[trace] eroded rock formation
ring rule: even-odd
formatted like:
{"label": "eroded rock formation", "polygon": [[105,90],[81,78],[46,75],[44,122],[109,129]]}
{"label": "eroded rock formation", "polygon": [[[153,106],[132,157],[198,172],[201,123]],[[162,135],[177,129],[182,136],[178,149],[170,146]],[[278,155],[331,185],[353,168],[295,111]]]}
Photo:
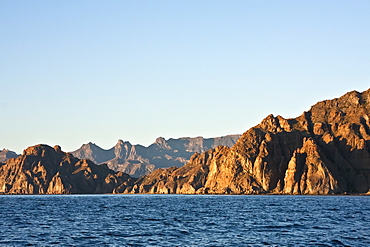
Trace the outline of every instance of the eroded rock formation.
{"label": "eroded rock formation", "polygon": [[63,194],[84,193],[88,194],[95,193],[113,193],[117,185],[123,188],[132,181],[128,174],[121,173],[116,173],[111,170],[105,165],[95,165],[92,161],[83,159],[83,160],[74,157],[70,154],[63,152],[58,145],[53,148],[46,145],[37,145],[26,149],[20,157],[8,159],[5,163],[0,163],[0,193],[7,194]]}
{"label": "eroded rock formation", "polygon": [[233,147],[229,148],[221,146],[202,153],[195,153],[188,164],[179,168],[158,169],[151,174],[140,178],[133,187],[120,188],[119,192],[128,193],[149,193],[248,194],[273,193],[286,194],[331,194],[349,192],[356,192],[363,193],[369,191],[370,185],[370,89],[362,93],[352,91],[339,98],[320,102],[314,105],[309,111],[294,119],[285,119],[280,116],[269,115],[258,125],[245,132]]}

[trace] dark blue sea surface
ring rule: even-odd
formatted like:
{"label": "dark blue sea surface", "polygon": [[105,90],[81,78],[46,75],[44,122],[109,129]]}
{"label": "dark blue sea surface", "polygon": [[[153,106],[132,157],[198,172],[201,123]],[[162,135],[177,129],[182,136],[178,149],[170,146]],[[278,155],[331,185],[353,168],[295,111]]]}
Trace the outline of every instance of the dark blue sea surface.
{"label": "dark blue sea surface", "polygon": [[171,246],[338,246],[370,246],[370,197],[364,196],[220,196],[196,195],[49,195],[27,196],[10,196],[2,195],[0,199],[1,226],[0,235],[0,246]]}

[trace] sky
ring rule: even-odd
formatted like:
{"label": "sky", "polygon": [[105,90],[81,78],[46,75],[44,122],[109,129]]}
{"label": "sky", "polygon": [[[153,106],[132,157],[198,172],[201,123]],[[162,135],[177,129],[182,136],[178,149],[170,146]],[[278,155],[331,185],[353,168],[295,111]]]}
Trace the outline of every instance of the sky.
{"label": "sky", "polygon": [[286,118],[297,117],[318,101],[339,97],[349,91],[356,90],[361,92],[370,88],[370,1],[313,0],[301,1],[259,1],[177,0],[136,1],[114,0],[103,1],[85,0],[43,1],[1,0],[0,5],[0,128],[0,148],[6,148],[20,153],[27,147],[38,144],[60,145],[64,151],[74,151],[84,143],[92,142],[106,149],[113,147],[119,139],[147,146],[154,142],[157,137],[171,138],[203,136],[207,138],[242,133],[256,125],[269,114],[280,115]]}

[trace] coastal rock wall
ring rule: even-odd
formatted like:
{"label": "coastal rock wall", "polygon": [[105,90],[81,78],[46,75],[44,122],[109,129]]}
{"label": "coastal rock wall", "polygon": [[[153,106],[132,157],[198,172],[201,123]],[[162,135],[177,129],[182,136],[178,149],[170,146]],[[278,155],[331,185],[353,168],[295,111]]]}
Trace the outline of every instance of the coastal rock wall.
{"label": "coastal rock wall", "polygon": [[370,114],[370,89],[362,93],[350,92],[339,98],[320,102],[314,105],[309,111],[294,119],[285,119],[280,116],[269,115],[258,125],[245,132],[232,148],[218,147],[200,154],[194,154],[189,163],[183,167],[160,170],[139,179],[133,188],[127,188],[120,192],[131,193],[167,193],[230,194],[253,194],[268,193],[291,194],[332,194],[349,192],[364,193],[370,189]]}

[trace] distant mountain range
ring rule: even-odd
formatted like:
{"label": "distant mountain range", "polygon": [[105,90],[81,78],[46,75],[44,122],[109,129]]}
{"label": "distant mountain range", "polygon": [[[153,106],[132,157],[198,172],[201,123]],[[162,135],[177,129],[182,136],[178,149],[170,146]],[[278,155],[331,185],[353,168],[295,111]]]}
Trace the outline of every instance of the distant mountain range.
{"label": "distant mountain range", "polygon": [[[118,140],[117,144],[110,149],[106,150],[91,142],[83,145],[77,150],[70,152],[73,156],[82,159],[88,159],[96,164],[107,164],[109,168],[115,171],[122,171],[134,177],[138,177],[149,174],[157,168],[165,168],[175,166],[180,167],[186,164],[194,153],[200,153],[221,145],[230,147],[234,145],[241,135],[228,135],[220,137],[212,138],[194,137],[196,138],[186,137],[166,140],[162,137],[157,138],[155,142],[147,147],[140,145],[133,145],[127,141]],[[5,163],[8,159],[20,156],[14,152],[4,148],[0,153],[0,163]]]}
{"label": "distant mountain range", "polygon": [[19,156],[19,155],[14,152],[7,149],[2,149],[4,150],[0,150],[0,163],[4,163],[5,162],[9,159],[11,158],[15,158]]}
{"label": "distant mountain range", "polygon": [[108,150],[104,150],[95,144],[91,143],[82,145],[78,150],[71,152],[72,155],[81,159],[88,159],[97,164],[107,164],[109,168],[115,171],[122,171],[134,177],[138,177],[149,174],[158,168],[165,168],[175,166],[180,167],[186,164],[194,153],[200,153],[221,145],[230,147],[234,145],[241,135],[229,135],[224,137],[208,138],[199,137],[193,138],[187,137],[183,138],[166,140],[160,136],[154,143],[147,147],[140,145],[133,145],[129,142],[125,142],[120,139],[115,146]]}
{"label": "distant mountain range", "polygon": [[[169,139],[158,138],[156,142],[147,148],[120,141],[112,149],[104,150],[93,144],[86,144],[72,154],[61,151],[59,145],[53,148],[46,145],[38,145],[26,149],[20,157],[8,159],[5,163],[0,163],[0,194],[58,194],[81,193],[129,193],[224,194],[321,194],[368,193],[370,188],[370,89],[361,93],[353,91],[333,100],[326,100],[313,105],[310,110],[295,118],[287,119],[280,116],[268,115],[261,123],[245,132],[232,147],[218,146],[221,140],[229,143],[229,137],[208,139],[199,138]],[[131,170],[132,174],[146,173],[155,167],[160,167],[149,174],[136,178],[122,172],[113,171],[106,165],[97,165],[93,162],[100,164],[106,162],[111,168]],[[179,167],[165,168],[170,164],[179,164]],[[74,156],[84,157],[89,159],[81,159]]]}

